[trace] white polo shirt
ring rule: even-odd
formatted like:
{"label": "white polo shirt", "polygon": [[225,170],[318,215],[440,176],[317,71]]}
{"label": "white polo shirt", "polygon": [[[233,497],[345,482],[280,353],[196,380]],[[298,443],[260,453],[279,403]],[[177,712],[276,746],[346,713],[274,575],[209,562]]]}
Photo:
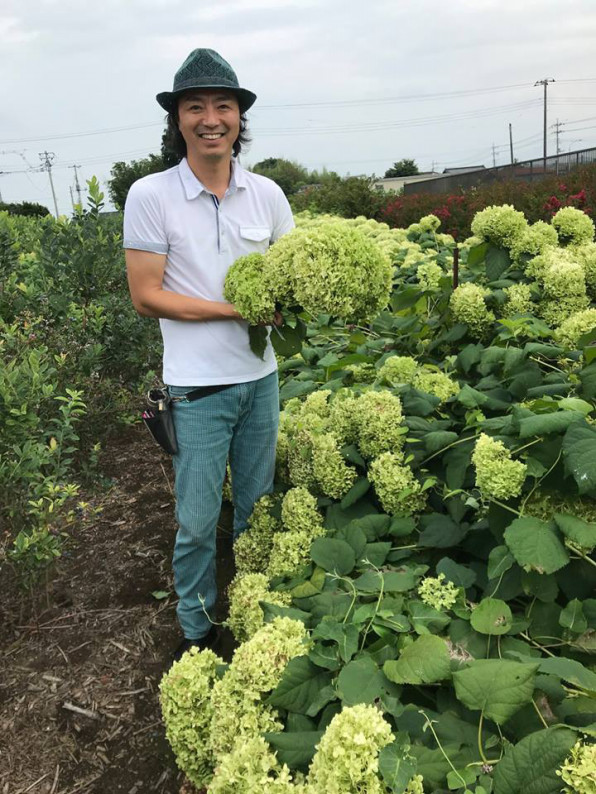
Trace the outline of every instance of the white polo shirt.
{"label": "white polo shirt", "polygon": [[[239,257],[250,253],[266,251],[270,244],[294,227],[292,212],[283,191],[272,180],[245,170],[233,159],[231,183],[221,201],[204,187],[191,170],[185,157],[177,166],[163,172],[149,175],[135,182],[128,193],[124,214],[124,247],[167,255],[163,284],[165,290],[213,301],[224,301],[223,290],[225,276],[231,264]],[[250,349],[246,322],[239,320],[202,321],[159,320],[164,344],[163,379],[167,385],[194,386],[248,382],[269,375],[277,366],[273,350],[269,341],[263,362]]]}

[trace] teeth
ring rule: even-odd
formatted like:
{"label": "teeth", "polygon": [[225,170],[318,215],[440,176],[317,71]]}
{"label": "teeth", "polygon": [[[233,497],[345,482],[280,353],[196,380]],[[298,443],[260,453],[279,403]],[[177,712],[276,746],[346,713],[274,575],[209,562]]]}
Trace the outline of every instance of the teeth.
{"label": "teeth", "polygon": [[223,133],[218,133],[216,134],[201,134],[200,138],[201,137],[205,139],[212,140],[218,139],[218,138],[222,137]]}

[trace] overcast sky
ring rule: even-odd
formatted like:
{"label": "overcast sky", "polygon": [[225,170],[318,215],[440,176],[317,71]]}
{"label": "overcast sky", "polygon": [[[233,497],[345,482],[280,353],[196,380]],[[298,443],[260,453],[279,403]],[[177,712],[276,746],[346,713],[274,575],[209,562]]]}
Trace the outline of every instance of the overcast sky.
{"label": "overcast sky", "polygon": [[[214,48],[233,65],[241,84],[259,96],[248,116],[253,143],[241,161],[247,166],[271,156],[296,160],[310,169],[327,167],[340,173],[383,175],[396,159],[414,158],[421,169],[493,163],[493,143],[497,165],[509,162],[509,123],[513,124],[514,156],[523,159],[542,156],[543,90],[535,81],[554,78],[548,89],[549,126],[561,121],[561,151],[596,146],[596,4],[593,0],[279,0],[215,0],[211,2],[163,0],[0,0],[0,189],[3,201],[37,201],[53,209],[48,173],[26,169],[40,166],[40,151],[54,154],[53,169],[59,212],[71,212],[69,186],[74,186],[73,164],[78,165],[81,184],[95,174],[106,190],[113,162],[139,158],[159,151],[164,115],[154,95],[172,87],[173,76],[189,52],[196,47]],[[549,154],[557,151],[553,128],[549,129]]]}

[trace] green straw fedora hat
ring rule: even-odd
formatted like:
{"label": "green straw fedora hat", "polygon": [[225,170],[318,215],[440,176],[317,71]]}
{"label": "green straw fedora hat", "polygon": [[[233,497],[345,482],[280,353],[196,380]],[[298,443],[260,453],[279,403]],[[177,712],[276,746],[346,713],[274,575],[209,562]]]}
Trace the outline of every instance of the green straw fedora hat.
{"label": "green straw fedora hat", "polygon": [[157,101],[168,113],[175,107],[178,96],[185,91],[195,88],[222,88],[230,90],[237,96],[241,113],[249,109],[256,100],[256,95],[246,89],[240,88],[236,74],[228,62],[213,50],[200,48],[191,52],[175,75],[172,92],[160,92],[156,97]]}

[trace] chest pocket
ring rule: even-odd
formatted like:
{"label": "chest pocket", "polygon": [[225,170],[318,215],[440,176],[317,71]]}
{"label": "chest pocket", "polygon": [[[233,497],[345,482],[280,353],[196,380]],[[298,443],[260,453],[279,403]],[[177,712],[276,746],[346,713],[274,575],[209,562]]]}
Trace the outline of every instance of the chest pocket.
{"label": "chest pocket", "polygon": [[248,252],[265,252],[269,246],[271,234],[271,228],[264,226],[242,226],[240,229],[240,235],[245,246]]}

